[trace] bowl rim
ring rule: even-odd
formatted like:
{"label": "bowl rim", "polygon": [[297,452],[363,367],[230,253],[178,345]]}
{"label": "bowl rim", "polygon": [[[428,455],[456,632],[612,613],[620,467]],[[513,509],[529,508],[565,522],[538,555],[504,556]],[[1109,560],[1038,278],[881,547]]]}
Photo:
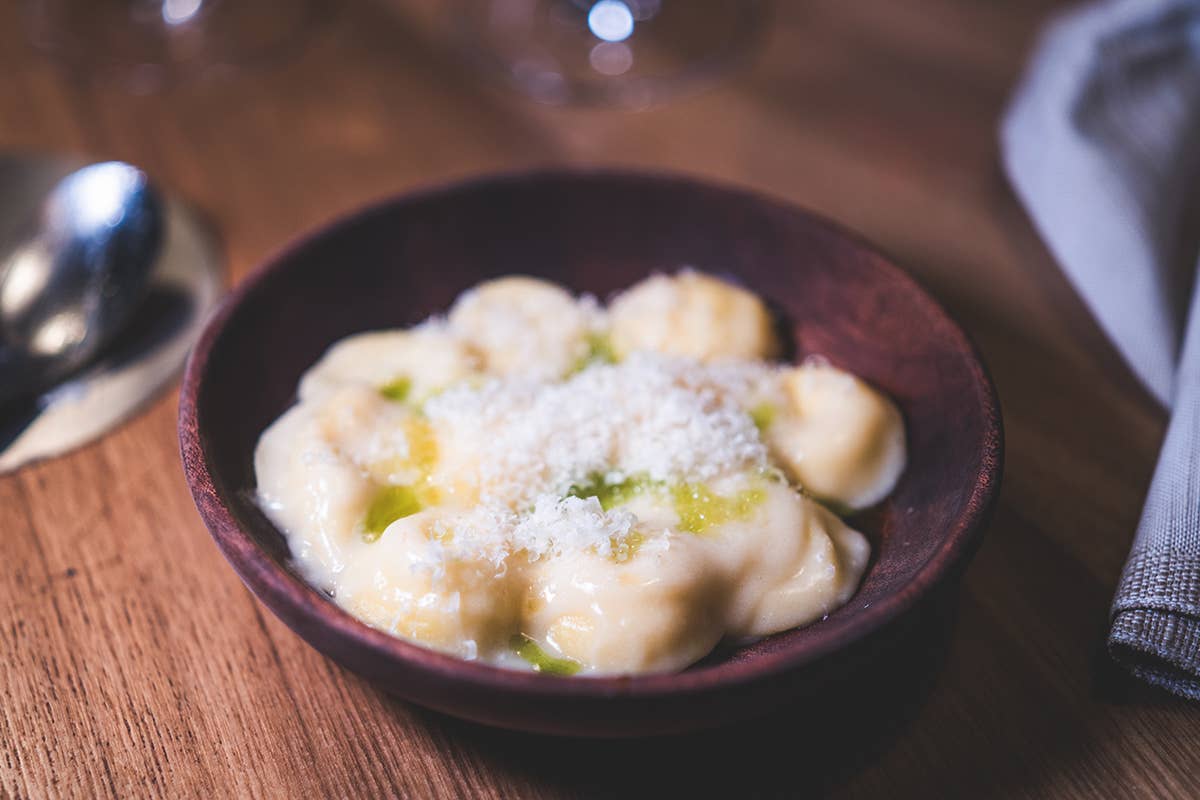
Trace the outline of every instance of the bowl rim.
{"label": "bowl rim", "polygon": [[[767,680],[816,662],[872,634],[906,613],[975,552],[998,494],[1003,470],[1003,426],[996,389],[977,347],[950,313],[909,273],[865,238],[810,210],[764,192],[705,177],[668,171],[599,167],[546,167],[488,173],[445,181],[382,196],[336,216],[283,244],[239,281],[212,312],[188,359],[180,389],[178,432],[185,476],[200,515],[223,555],[252,592],[271,609],[286,608],[291,612],[284,620],[293,629],[316,627],[389,663],[398,662],[442,679],[473,684],[473,688],[535,698],[654,698],[687,696]],[[909,287],[935,312],[942,315],[956,350],[964,354],[977,389],[984,429],[979,443],[981,465],[965,507],[943,536],[943,541],[907,585],[833,625],[813,623],[812,635],[802,645],[684,672],[638,675],[561,677],[504,668],[439,652],[375,629],[346,612],[295,573],[276,563],[239,523],[220,491],[201,438],[202,425],[197,402],[205,382],[206,366],[233,313],[249,295],[285,268],[292,258],[320,239],[378,214],[393,213],[453,194],[509,184],[588,180],[637,182],[722,193],[774,212],[802,216],[874,257],[875,265]]]}

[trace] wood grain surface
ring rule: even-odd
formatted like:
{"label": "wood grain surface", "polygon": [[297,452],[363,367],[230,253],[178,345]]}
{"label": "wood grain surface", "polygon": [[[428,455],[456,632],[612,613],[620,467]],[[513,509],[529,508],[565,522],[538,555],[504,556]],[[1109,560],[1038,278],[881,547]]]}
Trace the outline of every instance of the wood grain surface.
{"label": "wood grain surface", "polygon": [[73,79],[32,52],[23,40],[15,3],[0,4],[0,148],[47,150],[134,161],[205,211],[223,239],[233,282],[295,233],[383,194],[487,170],[538,164],[607,164],[675,169],[745,184],[812,208],[866,234],[919,276],[974,335],[990,365],[1004,406],[1008,445],[1004,489],[992,528],[967,575],[946,637],[890,685],[869,685],[845,717],[793,708],[750,728],[671,740],[606,745],[518,736],[458,722],[393,701],[320,656],[262,610],[219,556],[188,497],[177,455],[174,391],[97,444],[0,480],[0,797],[249,797],[362,796],[542,798],[689,793],[735,796],[1200,797],[1200,709],[1131,684],[1109,668],[1101,650],[1108,604],[1134,530],[1165,418],[1133,380],[1071,292],[1006,186],[997,162],[995,124],[1050,4],[948,0],[821,0],[781,4],[764,51],[751,67],[707,93],[644,114],[546,109],[490,89],[445,53],[413,9],[358,1],[345,4],[294,57],[276,65],[143,97]]}

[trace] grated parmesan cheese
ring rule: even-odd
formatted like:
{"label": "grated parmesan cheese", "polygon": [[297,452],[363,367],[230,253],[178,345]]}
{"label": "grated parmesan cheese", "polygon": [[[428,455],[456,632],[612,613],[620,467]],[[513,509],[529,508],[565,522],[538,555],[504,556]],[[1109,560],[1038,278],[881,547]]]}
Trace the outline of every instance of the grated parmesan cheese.
{"label": "grated parmesan cheese", "polygon": [[424,411],[438,433],[446,471],[470,475],[485,504],[506,504],[513,508],[530,507],[541,494],[563,496],[572,485],[598,473],[615,480],[638,475],[654,481],[706,481],[727,473],[767,466],[767,453],[753,422],[731,394],[704,379],[704,367],[695,362],[639,352],[620,364],[594,366],[558,384],[518,378],[492,380],[478,388],[461,386],[429,400]]}
{"label": "grated parmesan cheese", "polygon": [[667,483],[705,482],[724,475],[768,468],[767,452],[753,421],[737,400],[764,380],[770,368],[745,364],[710,365],[648,353],[636,353],[620,364],[593,366],[562,382],[539,381],[523,375],[493,379],[480,386],[460,385],[430,399],[422,410],[438,436],[439,462],[433,481],[464,482],[478,490],[477,501],[462,509],[442,508],[432,524],[430,566],[449,553],[499,562],[521,550],[532,560],[586,550],[611,558],[625,552],[630,537],[636,533],[638,518],[626,508],[603,509],[597,498],[568,496],[571,488],[599,475],[613,484],[631,478]]}

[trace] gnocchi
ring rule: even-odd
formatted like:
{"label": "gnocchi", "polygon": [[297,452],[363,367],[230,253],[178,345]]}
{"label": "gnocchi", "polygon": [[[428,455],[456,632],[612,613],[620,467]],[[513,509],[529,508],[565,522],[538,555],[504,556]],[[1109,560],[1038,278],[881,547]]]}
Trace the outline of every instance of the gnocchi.
{"label": "gnocchi", "polygon": [[351,614],[380,630],[459,657],[558,675],[621,674],[678,671],[701,659],[722,640],[764,636],[815,622],[850,599],[868,566],[870,543],[834,512],[873,504],[892,491],[906,459],[903,419],[892,402],[858,378],[822,364],[780,365],[768,360],[780,351],[771,314],[753,293],[696,271],[650,277],[612,300],[608,308],[539,279],[516,276],[489,281],[462,294],[444,319],[433,319],[411,329],[358,334],[335,344],[300,380],[297,403],[262,433],[254,458],[260,504],[285,535],[303,573]]}

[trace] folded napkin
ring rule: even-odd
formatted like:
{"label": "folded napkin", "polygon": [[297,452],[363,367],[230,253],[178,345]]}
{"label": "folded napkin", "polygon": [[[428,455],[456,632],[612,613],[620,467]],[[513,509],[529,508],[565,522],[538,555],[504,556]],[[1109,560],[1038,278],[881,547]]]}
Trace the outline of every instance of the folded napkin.
{"label": "folded napkin", "polygon": [[[1047,30],[1002,124],[1001,143],[1007,175],[1046,243],[1099,322],[1149,391],[1171,410],[1171,419],[1134,542],[1113,602],[1109,646],[1112,656],[1140,678],[1189,698],[1200,699],[1200,281],[1194,281],[1200,247],[1200,0],[1121,0],[1085,6],[1055,20]],[[1197,284],[1189,306],[1188,284]]]}

